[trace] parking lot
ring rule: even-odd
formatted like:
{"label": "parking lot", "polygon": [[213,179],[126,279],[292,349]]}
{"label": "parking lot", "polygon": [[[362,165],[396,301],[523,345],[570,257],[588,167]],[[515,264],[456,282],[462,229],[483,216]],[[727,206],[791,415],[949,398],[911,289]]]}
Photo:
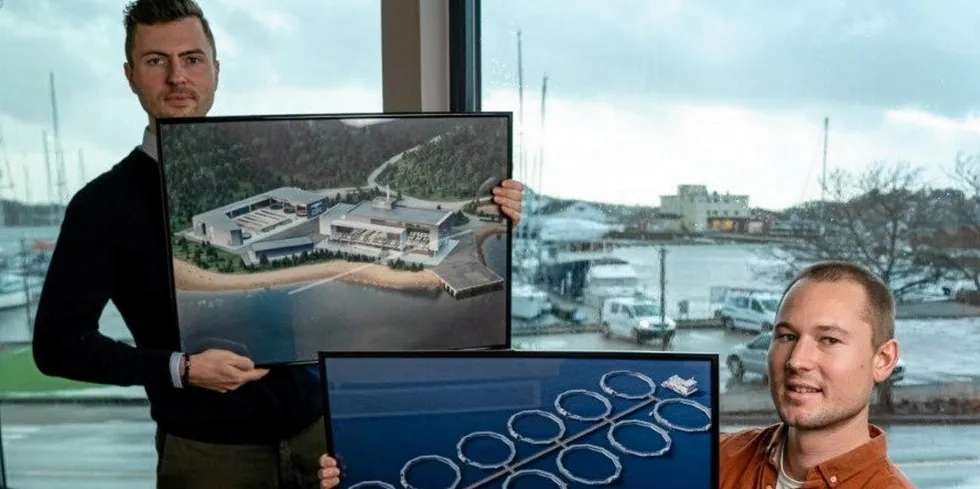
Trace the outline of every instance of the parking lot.
{"label": "parking lot", "polygon": [[[900,320],[896,326],[896,335],[900,343],[901,356],[907,368],[905,379],[896,385],[900,387],[953,382],[980,382],[980,356],[976,355],[980,348],[980,321],[974,318],[938,320]],[[673,351],[721,353],[720,388],[722,393],[760,392],[768,395],[765,385],[760,377],[747,374],[743,382],[734,382],[724,364],[724,355],[733,348],[750,340],[756,335],[749,332],[730,332],[717,328],[679,329],[669,350]],[[556,350],[634,350],[657,351],[661,349],[657,341],[638,345],[623,339],[607,339],[596,333],[514,336],[514,348]]]}

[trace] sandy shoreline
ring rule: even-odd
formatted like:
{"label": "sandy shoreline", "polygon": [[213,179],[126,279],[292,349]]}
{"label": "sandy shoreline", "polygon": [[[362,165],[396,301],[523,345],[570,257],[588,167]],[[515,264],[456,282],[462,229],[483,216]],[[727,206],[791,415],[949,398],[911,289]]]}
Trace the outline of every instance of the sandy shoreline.
{"label": "sandy shoreline", "polygon": [[[418,272],[393,270],[385,264],[359,263],[338,260],[264,272],[226,274],[202,269],[189,262],[174,258],[173,263],[176,290],[200,292],[252,290],[293,285],[298,286],[303,284],[332,278],[344,282],[393,289],[440,289],[443,284],[437,275],[429,269]],[[474,233],[476,249],[480,261],[485,265],[482,246],[484,241],[492,235],[506,233],[507,225],[496,224],[482,227]]]}
{"label": "sandy shoreline", "polygon": [[224,274],[202,269],[190,263],[174,258],[175,289],[194,292],[249,290],[290,285],[300,286],[304,283],[333,278],[339,281],[386,288],[405,289],[439,289],[442,284],[439,278],[429,270],[418,272],[392,270],[385,264],[355,263],[338,260],[322,263],[306,265],[286,269],[252,273]]}

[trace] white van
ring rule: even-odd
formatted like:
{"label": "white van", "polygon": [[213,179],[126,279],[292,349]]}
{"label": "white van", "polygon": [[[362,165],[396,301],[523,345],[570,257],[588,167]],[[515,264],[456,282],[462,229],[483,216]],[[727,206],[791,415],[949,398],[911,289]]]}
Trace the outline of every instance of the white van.
{"label": "white van", "polygon": [[605,299],[600,315],[600,321],[603,335],[608,338],[614,336],[625,337],[636,343],[643,343],[653,339],[660,339],[665,347],[670,343],[676,331],[675,322],[670,318],[665,316],[661,322],[661,312],[659,304],[644,298],[617,297]]}
{"label": "white van", "polygon": [[780,296],[774,293],[758,291],[731,289],[725,295],[722,308],[717,312],[725,328],[762,332],[771,331],[774,327]]}

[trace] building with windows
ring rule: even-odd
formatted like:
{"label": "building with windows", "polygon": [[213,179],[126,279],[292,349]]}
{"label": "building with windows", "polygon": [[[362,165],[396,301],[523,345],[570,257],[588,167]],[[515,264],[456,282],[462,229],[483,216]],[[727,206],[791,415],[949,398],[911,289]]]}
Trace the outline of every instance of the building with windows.
{"label": "building with windows", "polygon": [[301,256],[304,252],[308,253],[313,252],[315,248],[313,239],[306,236],[258,242],[251,245],[248,255],[252,264],[259,264],[265,262],[271,262],[294,256]]}
{"label": "building with windows", "polygon": [[751,217],[749,207],[749,197],[745,195],[720,194],[716,192],[711,192],[703,185],[678,185],[677,195],[667,195],[661,196],[660,212],[664,213],[680,215],[682,224],[687,231],[696,232],[715,231],[746,232],[746,227]]}
{"label": "building with windows", "polygon": [[437,254],[445,245],[450,236],[452,211],[418,208],[397,205],[397,200],[386,196],[380,196],[370,201],[364,201],[356,205],[339,203],[322,215],[320,219],[320,233],[330,242],[354,245],[363,245],[376,248],[419,253],[431,256]]}
{"label": "building with windows", "polygon": [[300,223],[310,221],[320,216],[326,209],[326,196],[292,187],[282,187],[193,216],[190,237],[226,248],[234,248],[242,246],[249,241],[281,231]]}

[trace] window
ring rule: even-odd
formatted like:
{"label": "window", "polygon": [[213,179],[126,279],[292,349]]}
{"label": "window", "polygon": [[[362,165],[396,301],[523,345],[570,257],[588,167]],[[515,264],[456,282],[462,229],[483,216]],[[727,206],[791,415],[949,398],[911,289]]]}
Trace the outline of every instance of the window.
{"label": "window", "polygon": [[[0,288],[0,410],[5,476],[0,485],[22,489],[70,486],[82,479],[93,487],[153,488],[156,456],[153,444],[154,429],[141,387],[92,386],[41,376],[34,367],[30,347],[32,313],[52,245],[58,237],[58,210],[88,181],[108,169],[140,143],[146,118],[122,75],[124,58],[122,12],[125,1],[81,2],[0,0],[0,212],[0,258],[3,272]],[[380,2],[353,0],[266,2],[214,0],[201,2],[212,25],[221,66],[220,84],[211,115],[328,112],[377,112],[382,110]],[[101,319],[101,333],[125,341],[133,341],[119,314],[110,303]],[[84,397],[81,405],[48,401]]]}
{"label": "window", "polygon": [[[515,111],[515,177],[533,189],[512,260],[537,287],[550,293],[552,308],[540,308],[537,315],[514,317],[515,347],[660,350],[660,342],[638,345],[583,330],[598,322],[589,270],[599,262],[620,261],[636,270],[635,291],[659,298],[661,272],[666,280],[665,300],[678,329],[670,350],[714,351],[721,355],[722,425],[765,424],[777,418],[739,416],[738,410],[772,409],[766,382],[757,374],[738,381],[724,364],[731,351],[752,341],[771,318],[773,308],[740,298],[727,322],[721,310],[719,289],[742,287],[780,293],[795,267],[820,258],[847,258],[880,272],[900,299],[897,331],[905,372],[892,390],[892,406],[875,401],[872,420],[887,421],[891,456],[913,482],[922,487],[954,487],[976,481],[977,459],[946,424],[920,424],[909,413],[919,410],[940,421],[975,415],[977,384],[980,368],[976,353],[980,322],[980,234],[980,147],[975,116],[980,107],[974,94],[980,79],[975,22],[980,6],[967,2],[878,4],[816,1],[786,3],[633,1],[600,7],[594,2],[495,0],[482,2],[482,110]],[[578,232],[569,232],[570,217],[579,220]],[[551,231],[562,214],[562,235]],[[543,328],[518,327],[525,323],[549,324]],[[586,202],[596,213],[576,211]],[[689,306],[683,318],[679,316],[681,302]],[[585,248],[576,262],[568,257]],[[660,249],[667,250],[662,269]]]}

